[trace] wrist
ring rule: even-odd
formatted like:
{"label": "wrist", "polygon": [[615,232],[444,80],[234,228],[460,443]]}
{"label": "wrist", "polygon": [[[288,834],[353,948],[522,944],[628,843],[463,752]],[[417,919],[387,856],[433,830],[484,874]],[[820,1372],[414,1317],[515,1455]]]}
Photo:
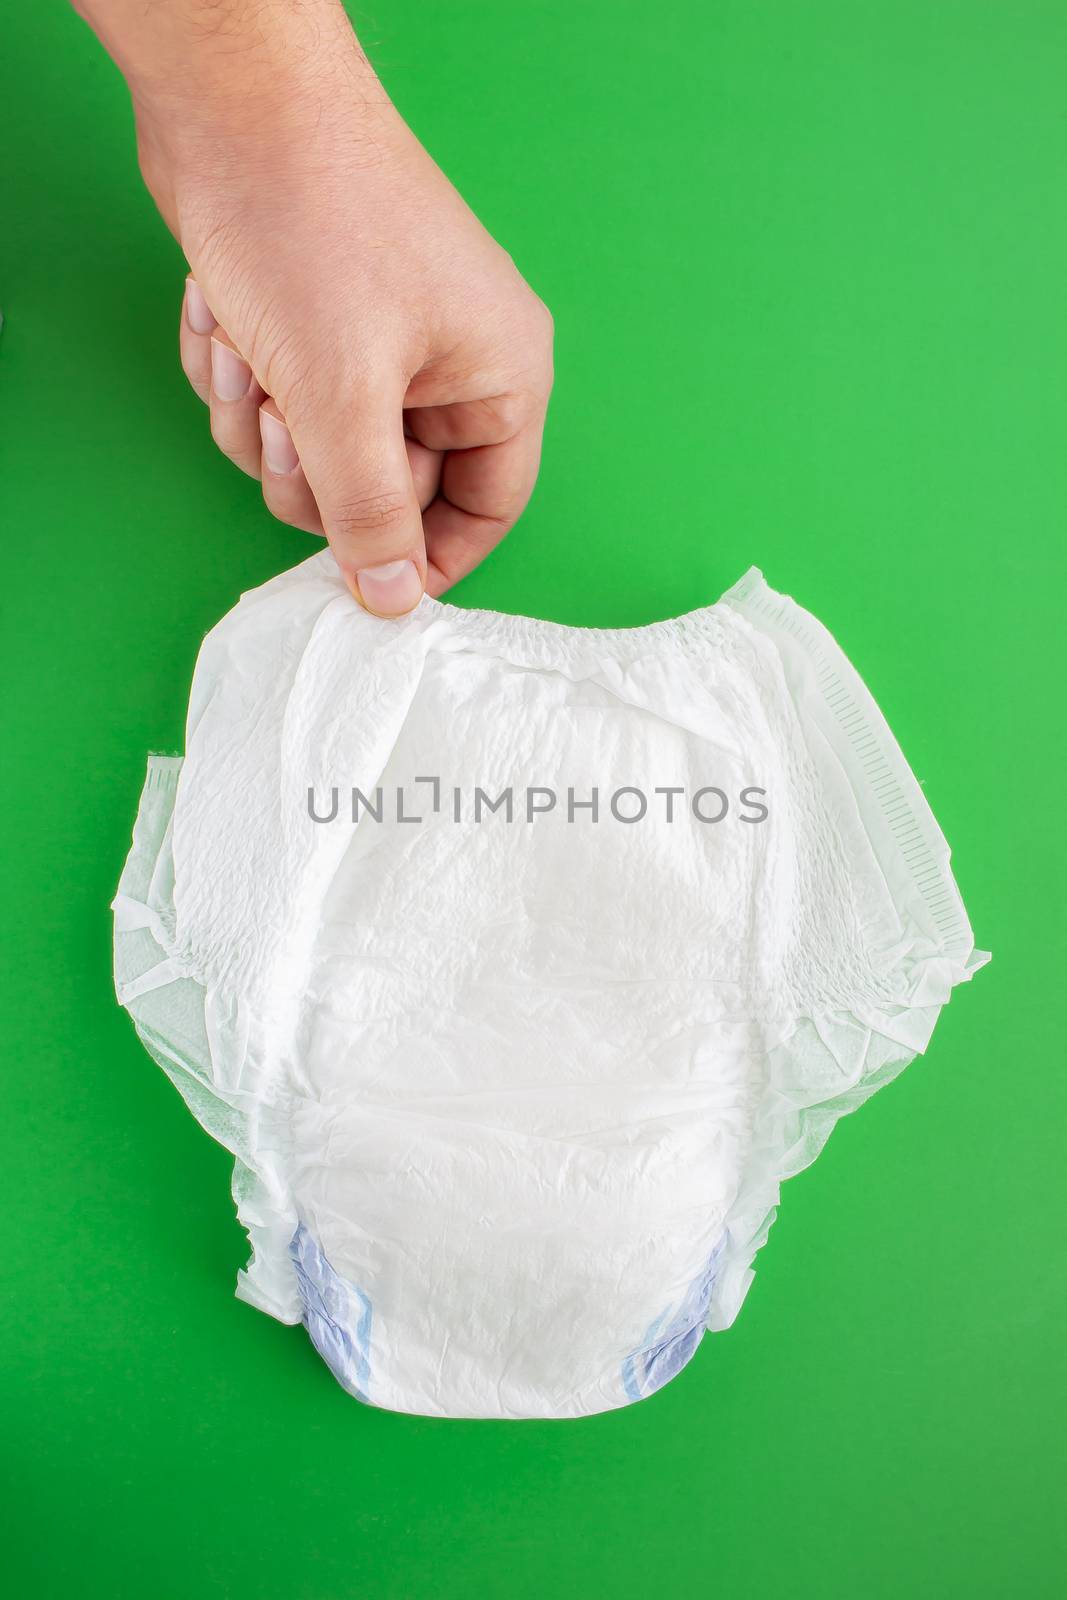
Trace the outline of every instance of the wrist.
{"label": "wrist", "polygon": [[123,73],[133,101],[143,165],[173,172],[198,165],[206,152],[243,161],[242,151],[258,147],[267,132],[281,139],[299,135],[340,105],[349,116],[363,108],[370,119],[396,117],[386,94],[360,47],[339,0],[304,0],[296,7],[288,0],[166,0],[166,4],[145,6],[144,0],[71,0]]}
{"label": "wrist", "polygon": [[255,94],[260,83],[342,48],[360,57],[370,78],[375,76],[362,55],[340,0],[254,0],[167,0],[162,4],[145,4],[143,0],[72,0],[73,6],[93,30],[122,73],[134,98],[147,103],[222,103],[236,86]]}

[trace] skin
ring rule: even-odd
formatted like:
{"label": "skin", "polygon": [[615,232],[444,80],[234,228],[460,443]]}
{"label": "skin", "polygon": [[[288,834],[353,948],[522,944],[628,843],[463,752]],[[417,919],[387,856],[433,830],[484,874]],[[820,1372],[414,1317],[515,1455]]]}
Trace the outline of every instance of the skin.
{"label": "skin", "polygon": [[268,509],[283,521],[325,537],[357,601],[380,616],[404,615],[427,592],[437,596],[473,569],[515,524],[535,485],[552,376],[552,320],[548,311],[400,118],[370,66],[336,0],[74,0],[127,80],[134,108],[141,170],[147,186],[189,264],[180,322],[180,359],[191,384],[209,408],[212,437],[230,460],[261,482]]}

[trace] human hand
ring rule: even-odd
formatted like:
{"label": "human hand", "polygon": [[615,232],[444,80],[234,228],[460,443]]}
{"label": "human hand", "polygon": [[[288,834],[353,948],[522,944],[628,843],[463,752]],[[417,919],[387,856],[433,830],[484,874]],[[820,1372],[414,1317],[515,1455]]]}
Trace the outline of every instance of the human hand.
{"label": "human hand", "polygon": [[[165,42],[143,40],[144,20],[115,31],[113,0],[105,27],[86,0],[81,6],[126,74],[134,100],[142,173],[191,268],[182,309],[180,344],[184,372],[210,410],[212,436],[228,457],[262,482],[266,505],[283,521],[325,536],[356,598],[378,615],[404,614],[426,590],[436,596],[474,568],[514,524],[535,485],[552,374],[552,320],[547,310],[405,125],[377,82],[336,0],[312,0],[296,8],[270,0],[176,0],[164,19]],[[183,33],[183,11],[200,25]]]}

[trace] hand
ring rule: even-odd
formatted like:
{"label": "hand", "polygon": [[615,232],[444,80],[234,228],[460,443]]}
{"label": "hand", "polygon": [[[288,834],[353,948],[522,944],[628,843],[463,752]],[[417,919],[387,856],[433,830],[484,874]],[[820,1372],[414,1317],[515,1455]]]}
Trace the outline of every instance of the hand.
{"label": "hand", "polygon": [[[192,270],[184,295],[180,341],[183,370],[210,410],[212,436],[231,461],[262,481],[265,502],[279,519],[325,537],[357,599],[380,616],[404,614],[426,590],[437,596],[476,566],[514,524],[534,487],[552,375],[552,320],[547,310],[399,117],[372,73],[336,0],[252,7],[256,30],[247,32],[248,4],[213,0],[211,33],[149,49],[131,32],[107,43],[127,73],[134,99],[142,173]],[[175,0],[176,10],[206,11],[200,0]]]}

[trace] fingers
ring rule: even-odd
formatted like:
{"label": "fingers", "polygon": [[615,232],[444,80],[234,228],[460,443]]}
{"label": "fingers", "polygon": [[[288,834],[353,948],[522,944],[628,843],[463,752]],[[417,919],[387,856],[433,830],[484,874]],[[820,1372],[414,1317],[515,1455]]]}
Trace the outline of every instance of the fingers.
{"label": "fingers", "polygon": [[412,438],[407,438],[406,443],[409,464],[417,501],[421,510],[429,506],[439,489],[442,469],[442,453],[427,448]]}
{"label": "fingers", "polygon": [[210,336],[216,328],[216,322],[202,293],[192,277],[186,280],[180,324],[180,354],[182,367],[194,390],[205,403],[210,399]]}
{"label": "fingers", "polygon": [[449,452],[444,459],[440,493],[423,516],[428,560],[427,591],[436,597],[472,571],[505,536],[528,503],[539,469],[543,424],[536,418],[503,443]]}
{"label": "fingers", "polygon": [[[262,477],[264,498],[271,512],[281,520],[312,533],[323,533],[315,502],[297,460],[290,436],[275,402],[263,399],[263,392],[224,331],[218,325],[194,279],[186,279],[180,334],[181,364],[193,388],[211,408],[211,432],[221,449],[251,476]],[[266,418],[258,413],[262,401]]]}
{"label": "fingers", "polygon": [[412,408],[407,413],[409,429],[422,444],[445,452],[440,494],[423,514],[428,560],[427,591],[436,596],[470,572],[499,543],[524,509],[537,478],[547,400],[538,391],[515,391],[507,394],[449,404]]}
{"label": "fingers", "polygon": [[[264,498],[270,512],[281,521],[314,534],[323,534],[322,521],[312,493],[302,469],[289,431],[275,401],[268,397],[261,406],[259,411],[262,448],[261,478]],[[421,508],[429,505],[438,491],[441,473],[441,455],[412,440],[407,440],[407,451],[417,502]]]}
{"label": "fingers", "polygon": [[268,398],[259,409],[259,424],[262,452],[261,471],[263,496],[269,511],[280,520],[311,533],[322,535],[323,527],[316,503],[303,471],[290,433],[275,402]]}
{"label": "fingers", "polygon": [[234,463],[251,476],[260,477],[261,443],[258,414],[264,395],[250,368],[221,329],[217,327],[210,339],[211,385],[209,401],[211,432],[216,444]]}
{"label": "fingers", "polygon": [[376,615],[391,617],[407,613],[418,603],[424,589],[426,562],[421,513],[403,429],[402,395],[391,384],[369,382],[348,400],[332,396],[304,408],[299,397],[287,409],[287,420],[308,482],[313,484],[322,525],[340,569],[359,603]]}
{"label": "fingers", "polygon": [[459,401],[436,405],[413,406],[405,413],[410,433],[425,446],[440,451],[445,451],[503,443],[543,409],[533,394],[523,395],[517,391],[478,399]]}

